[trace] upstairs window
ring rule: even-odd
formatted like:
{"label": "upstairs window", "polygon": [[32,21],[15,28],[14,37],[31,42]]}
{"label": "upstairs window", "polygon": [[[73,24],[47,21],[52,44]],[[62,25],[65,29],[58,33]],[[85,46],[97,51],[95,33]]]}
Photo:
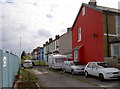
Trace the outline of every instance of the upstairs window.
{"label": "upstairs window", "polygon": [[83,7],[82,10],[82,16],[86,15],[85,14],[85,7]]}
{"label": "upstairs window", "polygon": [[81,41],[81,28],[78,28],[78,42]]}
{"label": "upstairs window", "polygon": [[116,34],[120,35],[120,16],[116,16]]}

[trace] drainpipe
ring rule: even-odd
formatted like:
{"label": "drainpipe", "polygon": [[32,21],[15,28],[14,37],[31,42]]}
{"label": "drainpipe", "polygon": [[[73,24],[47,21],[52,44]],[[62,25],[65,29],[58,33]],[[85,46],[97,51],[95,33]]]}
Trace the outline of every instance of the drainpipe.
{"label": "drainpipe", "polygon": [[108,26],[108,15],[107,10],[105,14],[106,14],[106,27],[107,39],[107,53],[108,57],[110,57],[110,53],[108,52],[110,52],[109,43],[109,37],[108,33],[109,35]]}

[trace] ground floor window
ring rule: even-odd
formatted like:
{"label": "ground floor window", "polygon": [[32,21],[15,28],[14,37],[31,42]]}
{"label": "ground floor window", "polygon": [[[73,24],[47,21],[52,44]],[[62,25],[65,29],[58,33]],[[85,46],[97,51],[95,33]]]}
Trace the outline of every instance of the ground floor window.
{"label": "ground floor window", "polygon": [[74,61],[78,61],[78,51],[74,51]]}
{"label": "ground floor window", "polygon": [[116,43],[118,44],[112,44],[111,48],[112,46],[112,50],[111,53],[112,51],[112,56],[114,56],[118,58],[120,58],[120,44]]}
{"label": "ground floor window", "polygon": [[68,59],[72,59],[72,53],[68,54],[67,55]]}

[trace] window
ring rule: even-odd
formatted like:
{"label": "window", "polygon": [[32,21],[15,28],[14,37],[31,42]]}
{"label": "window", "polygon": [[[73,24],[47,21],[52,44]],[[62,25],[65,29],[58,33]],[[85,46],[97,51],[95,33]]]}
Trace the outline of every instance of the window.
{"label": "window", "polygon": [[81,28],[78,28],[78,42],[81,41]]}
{"label": "window", "polygon": [[82,16],[86,15],[85,14],[85,7],[83,7],[82,10]]}
{"label": "window", "polygon": [[120,16],[116,16],[116,32],[119,36],[120,34]]}
{"label": "window", "polygon": [[68,59],[72,59],[72,54],[67,54]]}
{"label": "window", "polygon": [[120,57],[120,50],[119,52],[120,48],[120,44],[114,44],[112,45],[112,49],[113,51],[112,56],[119,57]]}
{"label": "window", "polygon": [[119,55],[119,45],[115,44],[117,45],[114,45],[114,55],[117,56]]}
{"label": "window", "polygon": [[78,59],[78,51],[74,51],[74,61],[76,61],[77,63]]}
{"label": "window", "polygon": [[97,67],[96,63],[93,63],[92,66],[92,68],[97,68]]}
{"label": "window", "polygon": [[90,62],[87,66],[87,67],[92,68],[92,64]]}

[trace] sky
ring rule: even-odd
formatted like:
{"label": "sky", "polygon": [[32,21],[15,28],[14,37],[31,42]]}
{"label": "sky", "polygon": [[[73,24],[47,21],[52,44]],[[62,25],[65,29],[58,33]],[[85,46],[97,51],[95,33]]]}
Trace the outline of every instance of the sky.
{"label": "sky", "polygon": [[[90,1],[88,0],[0,0],[0,49],[7,50],[8,50],[15,53],[19,55],[20,53],[20,37],[21,39],[21,51],[31,52],[32,50],[38,46],[42,46],[50,37],[55,38],[55,35],[60,35],[64,34],[67,30],[67,28],[72,26],[80,8],[82,3],[87,3]],[[97,5],[109,7],[118,9],[118,3],[120,0],[97,0]]]}

